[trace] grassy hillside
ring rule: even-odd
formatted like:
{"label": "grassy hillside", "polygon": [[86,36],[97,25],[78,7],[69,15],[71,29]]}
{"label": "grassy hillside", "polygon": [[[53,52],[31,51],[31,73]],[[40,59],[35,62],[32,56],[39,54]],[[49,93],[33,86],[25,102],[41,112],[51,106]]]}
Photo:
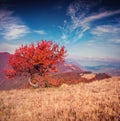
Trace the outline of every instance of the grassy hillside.
{"label": "grassy hillside", "polygon": [[80,83],[75,85],[71,85],[69,86],[65,84],[58,88],[28,89],[15,90],[5,91],[0,91],[0,121],[119,121],[120,119],[120,77],[112,77],[112,78],[101,80],[103,81],[96,81],[89,83]]}

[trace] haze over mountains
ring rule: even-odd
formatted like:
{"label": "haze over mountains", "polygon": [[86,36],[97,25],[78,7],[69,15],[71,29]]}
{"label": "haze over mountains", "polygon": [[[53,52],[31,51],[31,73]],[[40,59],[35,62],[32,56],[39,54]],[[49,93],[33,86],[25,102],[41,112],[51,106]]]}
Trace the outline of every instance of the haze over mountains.
{"label": "haze over mountains", "polygon": [[91,71],[97,73],[106,73],[112,76],[120,76],[120,62],[119,60],[115,60],[102,58],[83,58],[79,59],[70,59],[66,60],[70,63],[73,63],[77,65],[83,69],[83,70],[87,71]]}

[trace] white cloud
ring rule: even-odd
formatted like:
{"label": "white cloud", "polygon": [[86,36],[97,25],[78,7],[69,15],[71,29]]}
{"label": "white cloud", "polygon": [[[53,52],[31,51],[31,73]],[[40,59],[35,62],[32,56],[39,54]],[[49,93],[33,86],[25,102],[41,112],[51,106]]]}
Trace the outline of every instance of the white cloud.
{"label": "white cloud", "polygon": [[0,32],[4,39],[9,40],[19,39],[19,38],[24,36],[28,33],[30,32],[28,27],[21,21],[21,19],[13,15],[14,12],[12,11],[4,10],[0,10]]}
{"label": "white cloud", "polygon": [[120,37],[119,39],[112,40],[110,41],[116,44],[120,44]]}
{"label": "white cloud", "polygon": [[7,29],[3,31],[5,32],[2,32],[2,34],[6,40],[9,40],[18,39],[23,36],[27,33],[28,33],[28,30],[25,25],[22,25],[12,24],[9,26],[4,27],[4,29]]}
{"label": "white cloud", "polygon": [[[91,45],[95,45],[104,46],[107,48],[107,45],[111,45],[116,46],[118,45],[119,47],[120,41],[120,24],[118,23],[119,24],[109,25],[100,25],[95,27],[91,32],[92,35],[93,33],[93,37],[92,40],[88,41],[87,43]],[[112,51],[112,48],[111,49]]]}
{"label": "white cloud", "polygon": [[67,40],[67,35],[66,35],[63,33],[61,37],[61,39],[65,40],[66,38]]}
{"label": "white cloud", "polygon": [[116,39],[118,40],[114,40],[115,43],[120,44],[120,39]]}
{"label": "white cloud", "polygon": [[43,35],[47,33],[43,30],[35,30],[34,32],[38,34]]}
{"label": "white cloud", "polygon": [[7,52],[11,53],[11,54],[15,52],[15,50],[20,46],[18,45],[6,43],[1,43],[0,46],[0,52]]}
{"label": "white cloud", "polygon": [[102,25],[98,26],[93,29],[92,29],[91,33],[94,35],[101,36],[101,35],[110,34],[119,34],[120,33],[120,29],[119,24],[117,25]]}

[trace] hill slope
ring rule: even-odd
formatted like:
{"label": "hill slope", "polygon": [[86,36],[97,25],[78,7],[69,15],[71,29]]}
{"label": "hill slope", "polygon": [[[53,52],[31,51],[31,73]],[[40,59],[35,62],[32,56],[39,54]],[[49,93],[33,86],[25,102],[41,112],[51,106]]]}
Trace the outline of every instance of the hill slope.
{"label": "hill slope", "polygon": [[38,89],[26,89],[6,91],[0,91],[0,121],[31,121],[62,121],[119,121],[120,119],[120,77],[112,77],[112,78],[101,80],[103,81],[96,81],[89,83],[82,83],[74,85],[69,86],[65,84],[58,88]]}
{"label": "hill slope", "polygon": [[6,52],[0,52],[0,71],[2,71],[5,66],[8,66],[8,58],[10,54]]}

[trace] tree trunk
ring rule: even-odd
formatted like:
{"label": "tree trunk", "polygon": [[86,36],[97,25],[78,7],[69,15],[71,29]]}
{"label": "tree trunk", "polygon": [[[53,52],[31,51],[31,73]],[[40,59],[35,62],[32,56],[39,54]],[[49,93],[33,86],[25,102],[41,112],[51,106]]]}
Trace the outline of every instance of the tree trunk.
{"label": "tree trunk", "polygon": [[37,84],[32,83],[30,78],[28,78],[28,81],[31,86],[35,88],[39,88],[40,86]]}

